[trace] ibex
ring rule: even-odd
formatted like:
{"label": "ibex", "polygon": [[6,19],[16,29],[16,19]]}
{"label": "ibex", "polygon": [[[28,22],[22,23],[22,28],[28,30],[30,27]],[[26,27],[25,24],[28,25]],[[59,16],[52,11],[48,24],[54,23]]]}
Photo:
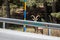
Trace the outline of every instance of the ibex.
{"label": "ibex", "polygon": [[[39,27],[35,27],[35,33],[36,31],[38,34],[38,29],[43,35],[43,29]],[[33,17],[32,20],[37,21],[38,19],[39,16],[40,18],[40,15],[35,16],[33,15],[30,16]]]}

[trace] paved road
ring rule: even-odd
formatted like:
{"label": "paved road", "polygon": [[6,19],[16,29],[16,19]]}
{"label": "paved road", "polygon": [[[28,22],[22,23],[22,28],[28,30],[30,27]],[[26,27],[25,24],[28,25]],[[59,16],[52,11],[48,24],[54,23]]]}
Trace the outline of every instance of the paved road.
{"label": "paved road", "polygon": [[0,29],[0,40],[60,40],[60,36],[59,38],[57,37],[53,37],[44,35],[32,33],[21,32],[17,31],[9,30],[4,29]]}

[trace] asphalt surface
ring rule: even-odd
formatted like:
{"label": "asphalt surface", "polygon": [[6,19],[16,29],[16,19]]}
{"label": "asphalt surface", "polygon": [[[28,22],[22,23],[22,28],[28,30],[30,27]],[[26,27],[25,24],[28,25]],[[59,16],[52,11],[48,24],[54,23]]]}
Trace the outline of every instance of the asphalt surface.
{"label": "asphalt surface", "polygon": [[60,37],[55,37],[49,36],[38,34],[33,33],[23,32],[11,30],[4,29],[0,29],[0,40],[60,40]]}

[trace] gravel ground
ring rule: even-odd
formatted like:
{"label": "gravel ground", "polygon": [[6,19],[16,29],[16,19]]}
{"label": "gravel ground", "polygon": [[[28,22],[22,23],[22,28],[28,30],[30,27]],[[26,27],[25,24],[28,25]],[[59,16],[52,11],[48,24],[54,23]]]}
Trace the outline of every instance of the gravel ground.
{"label": "gravel ground", "polygon": [[[56,36],[60,37],[60,30],[57,30],[51,29],[51,34],[52,36]],[[26,32],[28,32],[35,33],[35,29],[31,27],[27,27]],[[11,28],[10,26],[11,29],[19,31],[23,31],[23,27],[15,28]],[[43,34],[48,35],[48,29],[43,29]],[[40,29],[39,32],[36,34],[41,34]]]}

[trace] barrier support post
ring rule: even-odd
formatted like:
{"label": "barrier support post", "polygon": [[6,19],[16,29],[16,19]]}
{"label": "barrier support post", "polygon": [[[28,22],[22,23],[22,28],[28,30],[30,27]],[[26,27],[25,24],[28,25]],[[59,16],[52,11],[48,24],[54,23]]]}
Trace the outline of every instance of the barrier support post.
{"label": "barrier support post", "polygon": [[52,36],[51,35],[51,29],[48,28],[48,35]]}
{"label": "barrier support post", "polygon": [[5,22],[3,22],[3,29],[5,29]]}
{"label": "barrier support post", "polygon": [[[51,35],[51,29],[48,28],[48,35]],[[46,24],[46,28],[50,26]]]}

